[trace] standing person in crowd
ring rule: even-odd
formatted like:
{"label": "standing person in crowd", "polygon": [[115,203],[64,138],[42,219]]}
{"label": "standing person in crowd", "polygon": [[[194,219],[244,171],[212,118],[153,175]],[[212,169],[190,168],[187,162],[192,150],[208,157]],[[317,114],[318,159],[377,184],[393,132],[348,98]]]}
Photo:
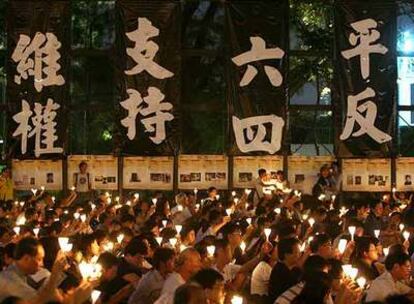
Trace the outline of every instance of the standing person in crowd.
{"label": "standing person in crowd", "polygon": [[313,196],[318,197],[322,194],[327,195],[325,194],[334,193],[336,190],[336,186],[335,181],[332,176],[330,171],[330,167],[327,165],[325,165],[321,167],[319,177],[316,183],[313,187],[312,192]]}
{"label": "standing person in crowd", "polygon": [[79,196],[79,202],[82,203],[86,200],[90,200],[90,193],[92,188],[91,183],[91,177],[89,172],[87,172],[88,166],[86,162],[82,161],[79,165],[79,172],[75,172],[73,176],[73,185],[75,188]]}
{"label": "standing person in crowd", "polygon": [[13,195],[13,182],[11,176],[11,170],[7,167],[2,170],[0,177],[0,200],[4,201],[13,200],[14,196]]}

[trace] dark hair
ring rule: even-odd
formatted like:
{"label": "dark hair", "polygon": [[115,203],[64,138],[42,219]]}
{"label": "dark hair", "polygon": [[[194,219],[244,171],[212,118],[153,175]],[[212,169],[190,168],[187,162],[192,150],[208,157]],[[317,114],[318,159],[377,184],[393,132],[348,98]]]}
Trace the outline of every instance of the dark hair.
{"label": "dark hair", "polygon": [[340,260],[332,258],[333,259],[329,259],[328,262],[330,266],[329,274],[332,279],[339,279],[341,278],[343,273],[343,269],[342,267],[343,263]]}
{"label": "dark hair", "polygon": [[16,244],[14,243],[11,243],[7,244],[4,248],[4,255],[6,255],[11,258],[14,258],[14,253],[16,246]]}
{"label": "dark hair", "polygon": [[3,304],[18,304],[22,299],[18,297],[12,296],[10,296],[6,298],[0,303]]}
{"label": "dark hair", "polygon": [[300,243],[298,239],[294,238],[290,238],[286,239],[282,239],[278,244],[278,253],[280,260],[284,260],[287,254],[289,254],[293,253],[293,250],[294,246]]}
{"label": "dark hair", "polygon": [[373,244],[375,247],[375,243],[374,241],[371,237],[367,236],[363,236],[355,239],[355,259],[358,259],[363,258],[364,253],[369,252],[370,245]]}
{"label": "dark hair", "polygon": [[19,260],[25,256],[25,255],[29,255],[33,257],[37,256],[38,250],[38,246],[40,246],[40,242],[34,238],[30,237],[28,237],[21,239],[17,244],[14,253],[14,258],[15,260]]}
{"label": "dark hair", "polygon": [[318,272],[313,276],[309,278],[301,292],[292,302],[292,304],[306,304],[304,303],[315,304],[324,303],[324,299],[330,290],[332,282],[330,276],[324,272]]}
{"label": "dark hair", "polygon": [[182,226],[182,230],[180,232],[181,239],[185,239],[191,231],[195,231],[195,229],[192,225],[186,224]]}
{"label": "dark hair", "polygon": [[99,257],[97,261],[97,263],[101,265],[103,269],[108,269],[119,264],[119,262],[116,256],[113,254],[109,252],[103,252]]}
{"label": "dark hair", "polygon": [[2,238],[6,233],[10,233],[9,229],[5,228],[7,227],[0,226],[0,238]]}
{"label": "dark hair", "polygon": [[148,255],[148,245],[145,241],[146,239],[140,236],[136,237],[134,237],[127,245],[125,248],[124,254],[126,255],[135,256],[138,254],[144,256]]}
{"label": "dark hair", "polygon": [[173,257],[175,256],[175,252],[173,249],[164,247],[160,247],[156,249],[153,256],[152,263],[155,269],[159,269],[161,263],[165,263]]}
{"label": "dark hair", "polygon": [[406,263],[407,261],[410,262],[410,256],[404,253],[400,253],[398,252],[390,255],[389,253],[385,261],[385,266],[387,270],[387,271],[391,271],[394,265],[397,264],[401,266],[402,265]]}
{"label": "dark hair", "polygon": [[225,239],[218,239],[214,241],[215,250],[214,254],[215,256],[217,252],[219,251],[217,250],[225,250],[229,245],[229,241]]}
{"label": "dark hair", "polygon": [[192,281],[199,284],[200,285],[205,289],[212,289],[217,282],[221,282],[224,281],[224,277],[217,271],[211,268],[207,268],[199,271],[191,278],[191,282]]}
{"label": "dark hair", "polygon": [[211,193],[213,191],[217,191],[217,188],[213,186],[209,187],[207,191],[209,192],[207,193]]}
{"label": "dark hair", "polygon": [[330,241],[330,237],[326,234],[316,234],[310,244],[310,248],[312,252],[312,253],[316,253],[319,249],[322,246]]}
{"label": "dark hair", "polygon": [[[203,296],[204,295],[204,291],[201,286],[195,284],[187,283],[177,288],[174,294],[174,299],[173,304],[180,304],[187,303],[185,304],[194,303],[196,299],[197,301],[197,296],[199,295]],[[198,304],[202,304],[204,303],[200,303]]]}
{"label": "dark hair", "polygon": [[394,244],[389,247],[389,251],[388,255],[390,255],[398,253],[406,253],[406,247],[405,249],[404,245],[400,244]]}
{"label": "dark hair", "polygon": [[316,274],[314,273],[323,272],[324,268],[328,267],[329,265],[327,260],[322,257],[318,255],[312,255],[308,257],[304,263],[303,268],[303,275],[302,279],[306,281],[310,277],[314,276]]}
{"label": "dark hair", "polygon": [[87,163],[85,161],[81,161],[79,164],[79,168],[80,170],[81,166],[86,165],[87,167]]}
{"label": "dark hair", "polygon": [[45,255],[43,260],[45,268],[51,271],[51,270],[56,259],[56,257],[60,249],[60,244],[59,246],[58,238],[54,237],[44,237],[39,240],[39,241],[46,250],[45,251]]}
{"label": "dark hair", "polygon": [[266,173],[266,169],[260,168],[258,171],[258,175],[260,176]]}

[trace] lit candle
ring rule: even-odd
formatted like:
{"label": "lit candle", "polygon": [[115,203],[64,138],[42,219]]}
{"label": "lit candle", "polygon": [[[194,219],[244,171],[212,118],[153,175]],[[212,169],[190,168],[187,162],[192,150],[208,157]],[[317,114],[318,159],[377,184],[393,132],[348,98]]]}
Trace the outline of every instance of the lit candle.
{"label": "lit candle", "polygon": [[266,236],[267,242],[269,239],[269,237],[271,233],[271,228],[266,228],[265,227],[264,232]]}
{"label": "lit candle", "polygon": [[135,193],[134,196],[134,197],[137,201],[139,197],[139,193]]}
{"label": "lit candle", "polygon": [[359,277],[356,281],[360,288],[363,289],[366,283],[366,279],[363,277]]}
{"label": "lit candle", "polygon": [[184,250],[188,247],[182,244],[180,246],[180,252],[184,251]]}
{"label": "lit candle", "polygon": [[236,191],[232,191],[231,194],[234,198],[236,195]]}
{"label": "lit candle", "polygon": [[131,206],[132,204],[130,200],[129,199],[126,203],[127,206]]}
{"label": "lit candle", "polygon": [[115,201],[118,202],[119,202],[120,198],[119,196],[116,196]]}
{"label": "lit candle", "polygon": [[317,198],[322,201],[325,200],[326,196],[325,194],[322,194]]}
{"label": "lit candle", "polygon": [[34,196],[36,195],[37,191],[37,189],[32,188],[31,190]]}
{"label": "lit candle", "polygon": [[231,300],[231,304],[243,304],[243,298],[239,296],[235,295],[234,295]]}
{"label": "lit candle", "polygon": [[75,185],[74,187],[73,185],[71,188],[71,191],[75,191],[76,189]]}
{"label": "lit candle", "polygon": [[312,218],[309,218],[308,222],[309,222],[310,227],[314,227],[313,226],[315,222],[316,221]]}
{"label": "lit candle", "polygon": [[23,207],[25,204],[25,202],[23,201],[20,202],[20,207]]}
{"label": "lit candle", "polygon": [[114,246],[113,242],[109,242],[105,244],[104,245],[104,251],[112,251],[114,247]]}
{"label": "lit candle", "polygon": [[18,235],[20,234],[20,227],[17,227],[17,226],[13,228],[14,232]]}
{"label": "lit candle", "polygon": [[33,228],[33,231],[36,237],[38,237],[38,236],[40,229],[38,228]]}
{"label": "lit candle", "polygon": [[209,257],[212,257],[213,256],[215,251],[215,246],[213,245],[209,245],[211,246],[207,246],[207,252]]}
{"label": "lit candle", "polygon": [[393,194],[394,193],[397,191],[395,187],[393,187],[392,190]]}
{"label": "lit candle", "polygon": [[182,225],[175,225],[175,228],[177,232],[178,235],[182,229]]}
{"label": "lit candle", "polygon": [[81,216],[80,214],[80,218],[83,223],[85,223],[87,218],[86,214],[82,214]]}
{"label": "lit candle", "polygon": [[348,230],[351,235],[351,240],[354,240],[354,233],[355,235],[356,227],[354,226],[350,226],[349,225]]}
{"label": "lit candle", "polygon": [[59,237],[58,240],[61,250],[66,253],[66,252],[70,252],[72,250],[73,244],[69,244],[69,238],[67,237]]}
{"label": "lit candle", "polygon": [[402,232],[404,230],[405,226],[405,225],[401,223],[399,226],[399,228]]}
{"label": "lit candle", "polygon": [[177,205],[177,209],[179,212],[183,211],[183,206],[181,205]]}
{"label": "lit candle", "polygon": [[162,220],[162,223],[164,227],[166,227],[168,222],[167,220]]}
{"label": "lit candle", "polygon": [[335,202],[336,196],[334,193],[331,197],[332,199],[332,203]]}
{"label": "lit candle", "polygon": [[41,186],[41,191],[44,191],[45,189],[45,187],[43,186]]}
{"label": "lit candle", "polygon": [[55,198],[56,200],[55,196],[52,196],[51,198],[53,202],[54,204],[55,202]]}
{"label": "lit candle", "polygon": [[220,198],[220,195],[218,193],[216,196],[216,197],[217,202]]}
{"label": "lit candle", "polygon": [[403,234],[404,239],[405,239],[407,242],[410,236],[410,232],[408,231],[404,231]]}
{"label": "lit candle", "polygon": [[117,237],[117,241],[118,243],[122,243],[122,242],[124,238],[124,234],[119,234]]}
{"label": "lit candle", "polygon": [[251,225],[252,219],[251,218],[247,218],[246,221],[248,224],[249,225]]}
{"label": "lit candle", "polygon": [[195,187],[193,191],[196,196],[198,192],[198,191],[197,187],[196,189]]}
{"label": "lit candle", "polygon": [[156,240],[159,245],[161,246],[163,238],[161,237],[155,237]]}
{"label": "lit candle", "polygon": [[351,267],[351,269],[349,271],[349,277],[353,280],[355,280],[358,274],[358,268]]}
{"label": "lit candle", "polygon": [[169,241],[172,246],[175,247],[177,243],[177,238],[170,238]]}
{"label": "lit candle", "polygon": [[251,189],[247,189],[246,187],[245,192],[245,194],[248,195],[250,194],[252,190]]}
{"label": "lit candle", "polygon": [[345,252],[347,244],[348,243],[346,239],[340,239],[338,245],[338,249],[341,254],[343,254]]}
{"label": "lit candle", "polygon": [[157,198],[152,198],[152,203],[155,204],[157,203]]}
{"label": "lit candle", "polygon": [[93,211],[96,207],[96,205],[95,204],[91,204],[91,208]]}
{"label": "lit candle", "polygon": [[310,216],[307,214],[303,214],[302,217],[305,222],[308,218]]}
{"label": "lit candle", "polygon": [[227,215],[230,216],[232,212],[232,209],[231,208],[227,208],[226,211]]}
{"label": "lit candle", "polygon": [[93,290],[91,294],[92,304],[95,304],[100,296],[101,295],[101,291],[97,290]]}
{"label": "lit candle", "polygon": [[383,252],[385,256],[387,256],[389,252],[389,247],[385,248],[383,248]]}
{"label": "lit candle", "polygon": [[378,237],[379,239],[380,232],[379,228],[378,230],[377,228],[375,231],[374,229],[374,233],[377,239]]}
{"label": "lit candle", "polygon": [[16,221],[16,225],[20,226],[25,225],[26,221],[26,219],[24,215],[25,214],[21,214],[17,219]]}
{"label": "lit candle", "polygon": [[239,200],[238,198],[234,198],[235,205],[236,204],[240,201]]}
{"label": "lit candle", "polygon": [[110,196],[109,192],[105,192],[105,196],[107,197],[111,197]]}
{"label": "lit candle", "polygon": [[275,208],[275,210],[274,210],[277,215],[278,213],[278,216],[281,212],[281,208]]}
{"label": "lit candle", "polygon": [[243,240],[240,245],[240,247],[243,253],[245,252],[246,246],[246,244]]}

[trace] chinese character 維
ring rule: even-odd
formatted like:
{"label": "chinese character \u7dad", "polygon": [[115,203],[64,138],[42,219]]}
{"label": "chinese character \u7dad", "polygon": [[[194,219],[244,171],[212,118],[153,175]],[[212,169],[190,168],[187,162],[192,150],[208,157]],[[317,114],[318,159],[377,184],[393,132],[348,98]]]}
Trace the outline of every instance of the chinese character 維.
{"label": "chinese character \u7dad", "polygon": [[[349,95],[347,101],[348,105],[346,123],[343,131],[339,138],[342,140],[347,140],[351,135],[354,137],[358,137],[367,134],[378,143],[383,143],[392,140],[392,137],[380,130],[374,125],[377,113],[377,107],[375,103],[370,100],[366,100],[367,99],[375,97],[375,90],[368,88],[356,95]],[[360,130],[353,132],[355,123],[358,123]],[[365,102],[358,106],[358,102],[365,100]],[[365,115],[361,114],[365,113]]]}
{"label": "chinese character \u7dad", "polygon": [[[65,82],[64,76],[57,74],[61,67],[58,63],[60,56],[58,50],[62,45],[53,33],[48,33],[44,34],[37,31],[32,41],[28,35],[20,35],[18,43],[11,57],[13,61],[17,63],[17,69],[18,75],[15,75],[14,80],[16,84],[21,84],[21,79],[28,79],[28,76],[34,76],[34,86],[38,92],[42,91],[42,88],[46,86],[57,85],[63,85]],[[29,58],[33,54],[33,58]],[[47,77],[43,78],[44,74]]]}
{"label": "chinese character \u7dad", "polygon": [[22,111],[13,116],[14,121],[19,124],[12,136],[17,136],[21,135],[21,146],[22,154],[25,154],[27,150],[27,139],[35,135],[35,154],[38,158],[41,154],[52,153],[62,153],[63,149],[58,147],[54,147],[54,143],[58,138],[55,133],[57,124],[54,120],[57,114],[56,110],[60,108],[60,104],[54,103],[53,99],[48,99],[46,106],[42,106],[40,103],[35,103],[34,111],[35,115],[31,119],[33,127],[29,125],[29,119],[33,114],[27,101],[22,100]]}
{"label": "chinese character \u7dad", "polygon": [[[155,132],[155,135],[149,138],[156,144],[160,144],[166,137],[165,122],[173,120],[174,116],[169,112],[172,108],[172,104],[168,102],[162,102],[165,97],[157,87],[149,87],[147,97],[142,98],[140,93],[133,89],[128,89],[127,91],[129,98],[121,102],[121,106],[128,111],[128,116],[121,121],[121,124],[128,129],[127,135],[130,140],[134,139],[136,134],[136,118],[139,113],[145,117],[140,120],[145,128],[145,132]],[[147,107],[142,106],[143,102],[147,103]],[[151,114],[155,115],[150,116]]]}
{"label": "chinese character \u7dad", "polygon": [[134,75],[143,72],[144,70],[157,79],[163,79],[172,77],[174,74],[156,63],[154,58],[160,47],[154,42],[148,39],[159,36],[159,29],[153,26],[151,22],[146,18],[138,18],[138,26],[137,30],[127,33],[126,34],[129,39],[135,43],[134,48],[127,48],[127,54],[135,61],[136,65],[129,70],[124,71],[126,75]]}
{"label": "chinese character \u7dad", "polygon": [[[280,150],[281,146],[282,134],[283,128],[285,123],[283,119],[275,115],[266,115],[264,116],[258,116],[241,119],[234,116],[232,117],[233,124],[233,128],[237,145],[241,152],[246,153],[256,151],[265,151],[271,154],[273,154]],[[271,127],[270,141],[265,140],[267,133],[265,124],[271,124],[272,128]],[[257,128],[256,132],[253,130]]]}
{"label": "chinese character \u7dad", "polygon": [[387,53],[388,49],[381,44],[372,44],[380,38],[380,32],[376,30],[377,26],[377,22],[372,19],[365,19],[350,24],[357,34],[351,33],[349,36],[349,41],[351,45],[356,47],[340,52],[345,59],[349,59],[356,56],[360,56],[361,76],[362,74],[363,79],[367,79],[370,74],[370,53],[376,53],[383,54]]}
{"label": "chinese character \u7dad", "polygon": [[[258,72],[256,68],[248,63],[262,60],[273,59],[281,59],[284,55],[284,51],[279,48],[272,48],[266,49],[266,44],[264,40],[260,37],[250,37],[250,39],[252,46],[251,50],[241,54],[232,58],[232,60],[237,66],[241,66],[247,64],[247,69],[240,82],[240,86],[245,86],[249,84],[257,74]],[[279,86],[283,83],[283,78],[280,72],[275,68],[269,65],[265,65],[264,68],[266,74],[269,80],[273,86]]]}

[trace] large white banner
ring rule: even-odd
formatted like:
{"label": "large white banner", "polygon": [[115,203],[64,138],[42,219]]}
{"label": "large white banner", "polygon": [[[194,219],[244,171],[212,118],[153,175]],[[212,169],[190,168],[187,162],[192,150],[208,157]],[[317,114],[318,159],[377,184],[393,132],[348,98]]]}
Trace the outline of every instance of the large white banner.
{"label": "large white banner", "polygon": [[12,160],[12,176],[14,188],[16,190],[29,190],[33,188],[39,189],[44,186],[46,190],[62,190],[63,186],[62,177],[62,160]]}
{"label": "large white banner", "polygon": [[258,170],[262,168],[266,170],[272,177],[276,177],[276,172],[283,169],[283,156],[238,156],[234,157],[233,184],[235,188],[248,188],[254,186],[255,180],[258,176]]}
{"label": "large white banner", "polygon": [[139,189],[162,190],[173,190],[173,157],[125,157],[123,160],[123,188],[128,189]]}
{"label": "large white banner", "polygon": [[414,183],[413,179],[414,175],[414,158],[410,158],[406,157],[407,158],[398,158],[396,161],[396,187],[398,191],[414,191]]}
{"label": "large white banner", "polygon": [[118,190],[118,167],[117,158],[112,156],[102,155],[73,155],[68,157],[68,188],[71,188],[75,183],[75,174],[79,172],[79,165],[82,161],[87,163],[87,173],[89,173],[89,177],[92,189],[109,190]]}
{"label": "large white banner", "polygon": [[379,192],[391,191],[391,180],[390,176],[391,170],[391,163],[390,159],[344,159],[342,165],[342,187],[343,191],[356,191]]}
{"label": "large white banner", "polygon": [[211,186],[213,186],[219,189],[227,189],[228,185],[228,160],[226,156],[218,155],[181,155],[179,158],[179,174],[178,185],[179,189],[187,190],[196,188],[199,189],[206,189]]}
{"label": "large white banner", "polygon": [[290,183],[291,188],[301,190],[303,193],[310,194],[312,193],[312,189],[314,185],[317,181],[319,177],[320,169],[323,165],[327,164],[331,164],[335,159],[331,156],[316,156],[312,157],[308,156],[290,156],[288,159],[288,179]]}

